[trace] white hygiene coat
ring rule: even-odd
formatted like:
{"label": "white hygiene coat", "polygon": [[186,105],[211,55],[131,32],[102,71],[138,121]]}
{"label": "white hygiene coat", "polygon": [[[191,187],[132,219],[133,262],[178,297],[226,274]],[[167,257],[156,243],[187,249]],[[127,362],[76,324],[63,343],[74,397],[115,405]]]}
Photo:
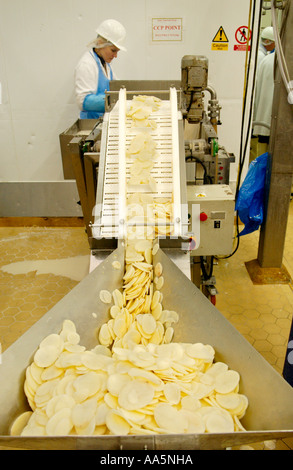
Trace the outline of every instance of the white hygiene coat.
{"label": "white hygiene coat", "polygon": [[[260,65],[257,76],[256,83],[254,109],[254,116],[253,121],[256,123],[253,127],[253,134],[255,135],[270,136],[270,131],[272,110],[272,106],[274,91],[274,66],[275,52],[273,52],[265,56]],[[259,125],[264,122],[265,126]]]}
{"label": "white hygiene coat", "polygon": [[114,80],[116,79],[115,75],[111,71],[111,67],[106,62],[106,69],[102,66],[98,67],[94,52],[93,50],[87,50],[83,55],[79,61],[76,67],[75,72],[75,94],[77,103],[80,110],[82,111],[85,98],[88,95],[97,93],[99,82],[103,78],[98,75],[102,72],[107,80],[111,79],[111,72]]}
{"label": "white hygiene coat", "polygon": [[258,50],[257,61],[257,74],[259,70],[259,68],[260,66],[262,61],[267,54],[267,51],[263,44],[260,44],[260,46]]}

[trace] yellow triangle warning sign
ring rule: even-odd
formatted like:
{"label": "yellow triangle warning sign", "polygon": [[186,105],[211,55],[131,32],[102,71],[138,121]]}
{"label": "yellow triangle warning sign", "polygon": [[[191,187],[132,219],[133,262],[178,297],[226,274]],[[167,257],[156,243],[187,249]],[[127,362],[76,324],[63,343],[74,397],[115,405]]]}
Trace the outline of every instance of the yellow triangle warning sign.
{"label": "yellow triangle warning sign", "polygon": [[225,42],[229,42],[228,38],[222,26],[218,29],[218,30],[212,42],[221,42],[219,43]]}

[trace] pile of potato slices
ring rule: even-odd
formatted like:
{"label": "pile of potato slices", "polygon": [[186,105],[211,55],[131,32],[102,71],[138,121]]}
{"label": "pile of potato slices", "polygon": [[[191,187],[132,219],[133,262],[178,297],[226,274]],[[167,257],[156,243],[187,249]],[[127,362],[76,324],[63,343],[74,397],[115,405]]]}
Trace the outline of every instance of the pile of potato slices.
{"label": "pile of potato slices", "polygon": [[157,263],[153,268],[153,255],[157,252],[159,245],[151,240],[141,239],[128,241],[125,252],[125,273],[123,277],[123,284],[122,293],[118,288],[111,293],[102,289],[100,293],[100,300],[105,303],[113,303],[109,310],[110,318],[108,322],[102,325],[99,334],[99,343],[107,347],[114,347],[131,348],[138,344],[148,345],[148,343],[157,344],[168,343],[172,340],[174,332],[173,325],[178,322],[179,317],[177,312],[163,309],[161,289],[164,283],[163,270],[161,263]]}
{"label": "pile of potato slices", "polygon": [[127,112],[127,117],[131,118],[132,122],[132,127],[148,127],[156,130],[156,122],[152,119],[150,117],[153,112],[158,110],[162,101],[158,98],[153,96],[143,95],[138,95],[133,97],[131,101],[129,110]]}
{"label": "pile of potato slices", "polygon": [[156,157],[156,146],[154,140],[151,135],[145,132],[138,132],[132,139],[126,152],[126,155],[131,164],[130,167],[130,177],[127,183],[128,187],[140,185],[149,185],[151,188],[155,188],[156,181],[151,177],[151,171],[154,166],[154,161]]}
{"label": "pile of potato slices", "polygon": [[127,197],[127,205],[126,209],[127,213],[127,240],[148,239],[153,239],[159,236],[168,236],[172,235],[174,229],[172,224],[173,214],[173,201],[166,197],[160,197],[154,198],[151,194],[141,193],[131,193]]}
{"label": "pile of potato slices", "polygon": [[41,342],[31,365],[27,368],[24,389],[31,410],[21,414],[12,424],[11,435],[30,436],[100,435],[123,435],[185,433],[223,433],[244,430],[240,420],[244,415],[248,405],[247,397],[239,392],[240,377],[238,372],[229,369],[225,363],[214,361],[215,352],[211,345],[172,342],[173,327],[180,318],[176,312],[164,310],[160,288],[163,284],[163,268],[159,262],[154,267],[151,260],[158,247],[157,241],[141,240],[127,244],[125,251],[126,264],[122,290],[116,289],[111,293],[105,290],[100,292],[100,302],[109,303],[110,320],[99,329],[99,344],[90,351],[80,344],[80,337],[73,322],[65,320],[60,334],[50,334]]}

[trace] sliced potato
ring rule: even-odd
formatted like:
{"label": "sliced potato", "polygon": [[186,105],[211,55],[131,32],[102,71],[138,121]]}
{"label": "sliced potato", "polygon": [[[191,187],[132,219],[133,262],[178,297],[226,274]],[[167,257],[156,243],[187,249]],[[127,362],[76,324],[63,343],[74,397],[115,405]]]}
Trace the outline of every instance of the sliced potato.
{"label": "sliced potato", "polygon": [[138,380],[133,380],[126,384],[121,390],[118,397],[118,402],[121,407],[127,410],[137,410],[146,406],[151,402],[154,396],[154,388],[150,384],[142,382]]}

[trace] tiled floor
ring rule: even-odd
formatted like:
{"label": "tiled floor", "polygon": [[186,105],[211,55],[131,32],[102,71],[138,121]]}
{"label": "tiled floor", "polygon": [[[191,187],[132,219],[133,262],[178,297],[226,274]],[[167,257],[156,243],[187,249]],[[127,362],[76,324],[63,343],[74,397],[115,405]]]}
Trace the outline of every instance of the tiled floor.
{"label": "tiled floor", "polygon": [[87,238],[84,227],[0,227],[0,303],[1,307],[0,318],[0,339],[3,351],[64,296],[88,273],[90,252]]}
{"label": "tiled floor", "polygon": [[[0,341],[4,350],[65,295],[86,275],[89,269],[90,252],[87,237],[83,226],[79,227],[18,227],[6,226],[0,220]],[[266,359],[278,372],[282,373],[293,312],[293,288],[292,283],[284,285],[253,285],[244,263],[257,257],[258,239],[259,234],[255,233],[241,237],[239,249],[231,258],[218,260],[214,268],[219,294],[217,295],[216,306],[225,316]],[[283,262],[292,277],[293,275],[293,201],[291,203]],[[288,439],[277,441],[277,449],[293,449],[293,442]],[[263,442],[252,447],[262,449]]]}
{"label": "tiled floor", "polygon": [[[287,347],[289,330],[291,325],[293,310],[293,289],[292,280],[289,284],[253,285],[244,263],[257,258],[259,231],[240,238],[240,246],[237,252],[231,258],[219,260],[214,269],[214,273],[216,277],[218,293],[216,306],[225,316],[241,333],[265,358],[280,374],[283,369],[285,355]],[[291,202],[283,261],[292,278],[293,274],[293,202]]]}

